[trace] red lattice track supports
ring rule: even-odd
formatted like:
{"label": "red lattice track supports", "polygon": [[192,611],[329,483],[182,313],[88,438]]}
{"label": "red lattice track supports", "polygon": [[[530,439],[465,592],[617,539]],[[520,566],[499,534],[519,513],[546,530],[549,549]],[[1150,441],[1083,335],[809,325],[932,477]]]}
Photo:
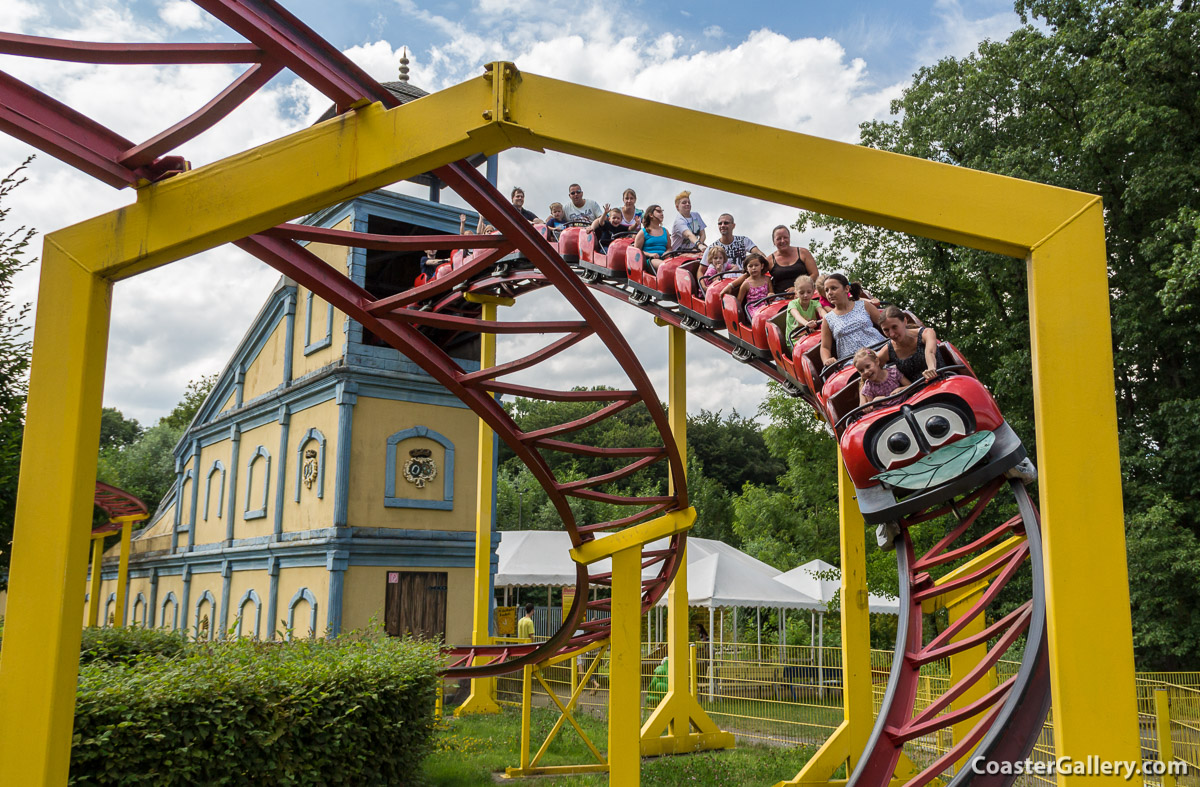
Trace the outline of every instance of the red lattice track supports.
{"label": "red lattice track supports", "polygon": [[[514,450],[546,491],[576,547],[603,531],[614,531],[687,506],[686,486],[679,482],[673,495],[634,496],[600,491],[595,488],[624,479],[665,460],[674,478],[684,479],[682,461],[662,407],[640,363],[607,314],[558,255],[534,229],[471,167],[451,164],[436,174],[462,195],[502,234],[404,238],[283,225],[237,244],[362,323],[365,328],[405,354],[472,409]],[[543,280],[560,291],[581,317],[570,321],[487,321],[468,314],[451,314],[413,308],[483,274],[515,249],[532,262]],[[401,294],[377,299],[294,241],[299,240],[393,251],[438,247],[482,249],[450,274]],[[571,640],[574,646],[605,637],[606,620],[583,621],[587,609],[605,610],[607,600],[588,601],[590,586],[610,584],[610,575],[589,576],[586,566],[578,567],[575,601],[560,630],[543,645],[474,647],[454,650],[453,673],[477,675],[509,671],[557,652]],[[535,367],[592,336],[599,337],[632,383],[631,389],[587,391],[557,390],[502,381],[500,377]],[[420,326],[464,332],[507,334],[560,334],[556,338],[527,356],[487,370],[468,372],[421,330]],[[598,447],[559,438],[600,422],[635,404],[645,406],[658,430],[661,443],[653,446]],[[524,434],[495,399],[497,392],[551,401],[587,401],[601,404],[595,412],[571,422]],[[583,479],[560,482],[541,453],[546,450],[621,460],[620,467]],[[647,553],[642,567],[658,569],[654,576],[643,581],[643,603],[647,609],[661,597],[674,574],[683,539],[677,535],[669,548]],[[634,513],[602,522],[578,523],[568,501],[571,497],[634,508]]]}
{"label": "red lattice track supports", "polygon": [[[978,537],[966,537],[1005,482],[1001,477],[958,501],[902,520],[903,536],[896,544],[901,574],[901,616],[897,650],[888,687],[867,751],[848,783],[860,787],[887,785],[892,779],[905,744],[976,718],[975,724],[949,750],[922,769],[907,785],[922,787],[936,779],[944,779],[946,770],[971,751],[992,760],[1014,760],[1023,757],[1039,732],[1049,701],[1049,674],[1046,648],[1038,516],[1021,481],[1009,481],[1021,513]],[[921,667],[990,642],[984,657],[935,701],[918,710],[917,699]],[[929,641],[925,643],[923,605],[943,595],[983,585],[969,609]],[[1032,571],[1033,597],[972,635],[953,641],[969,624],[987,613],[1020,570],[1028,565]],[[946,710],[981,681],[1023,636],[1026,641],[1021,670],[955,710]],[[910,527],[952,513],[961,520],[919,559],[915,556]],[[974,773],[969,767],[961,769],[948,784],[1003,784],[1003,777]],[[950,579],[935,585],[928,568],[958,569]],[[1000,540],[1023,535],[1025,539],[1004,544]]]}

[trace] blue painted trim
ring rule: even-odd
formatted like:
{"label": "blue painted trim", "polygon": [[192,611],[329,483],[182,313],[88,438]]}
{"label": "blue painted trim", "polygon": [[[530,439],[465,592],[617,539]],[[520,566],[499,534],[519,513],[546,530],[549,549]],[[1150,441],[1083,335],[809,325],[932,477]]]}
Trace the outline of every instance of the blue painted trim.
{"label": "blue painted trim", "polygon": [[293,374],[293,364],[295,337],[295,316],[297,304],[296,289],[288,287],[284,305],[285,322],[283,386],[291,385]]}
{"label": "blue painted trim", "polygon": [[212,611],[209,617],[208,640],[213,641],[216,637],[216,628],[217,604],[215,596],[207,588],[195,604],[195,626],[194,637],[197,641],[201,641],[200,629],[201,619],[201,609],[205,602],[209,603]]}
{"label": "blue painted trim", "polygon": [[326,438],[320,430],[314,427],[308,430],[302,437],[297,447],[296,456],[295,487],[294,501],[299,503],[301,495],[302,475],[304,460],[304,449],[310,441],[316,440],[318,444],[316,494],[318,499],[323,499],[325,474]]}
{"label": "blue painted trim", "polygon": [[327,626],[326,635],[331,638],[340,635],[343,607],[344,581],[345,572],[348,565],[348,552],[344,550],[335,550],[328,553],[327,562],[327,569],[329,573],[329,586],[327,614]]}
{"label": "blue painted trim", "polygon": [[294,616],[296,607],[303,601],[307,601],[310,605],[309,630],[309,637],[317,637],[316,625],[317,619],[317,603],[315,595],[306,587],[298,590],[291,600],[288,607],[287,623],[288,639],[292,639],[292,634],[295,630]]}
{"label": "blue painted trim", "polygon": [[147,612],[148,604],[143,592],[139,591],[134,599],[132,612],[130,618],[131,624],[139,624],[138,615],[139,604],[141,608],[141,617],[140,624],[144,629],[147,625],[148,616]]}
{"label": "blue painted trim", "polygon": [[232,570],[231,563],[227,560],[222,564],[221,573],[223,578],[222,585],[222,592],[220,614],[220,628],[217,634],[219,638],[224,639],[226,633],[229,629],[229,611],[231,590]]}
{"label": "blue painted trim", "polygon": [[283,532],[284,495],[287,475],[286,470],[286,463],[290,425],[290,413],[286,404],[279,408],[278,414],[280,429],[279,463],[276,472],[276,488],[273,532],[277,538]]}
{"label": "blue painted trim", "polygon": [[314,341],[313,336],[313,309],[315,298],[313,291],[308,291],[306,297],[305,338],[303,353],[306,356],[330,346],[332,341],[333,308],[332,304],[326,303],[326,325],[324,335]]}
{"label": "blue painted trim", "polygon": [[279,567],[279,559],[276,555],[267,558],[266,570],[269,576],[268,605],[268,620],[267,639],[271,641],[275,640],[278,603]]}
{"label": "blue painted trim", "polygon": [[192,491],[189,514],[188,535],[188,546],[189,552],[195,545],[195,533],[197,521],[199,476],[201,453],[201,449],[198,441],[192,440],[192,451],[191,468],[188,472],[192,477]]}
{"label": "blue painted trim", "polygon": [[163,601],[161,607],[161,626],[165,627],[167,616],[167,605],[172,604],[172,615],[171,630],[175,631],[179,631],[179,612],[180,604],[173,591],[169,591]]}
{"label": "blue painted trim", "polygon": [[238,474],[238,466],[240,455],[240,445],[241,431],[238,423],[234,423],[229,427],[228,438],[231,443],[231,464],[228,485],[229,492],[228,499],[228,514],[226,522],[226,543],[230,544],[234,541],[236,514],[236,493]]}
{"label": "blue painted trim", "polygon": [[199,409],[189,429],[208,423],[219,414],[221,406],[235,393],[237,370],[239,366],[244,367],[255,361],[281,319],[288,315],[289,300],[294,313],[296,286],[287,284],[285,279],[281,278],[264,304],[251,322],[250,326],[220,374],[214,387]]}
{"label": "blue painted trim", "polygon": [[226,469],[220,460],[214,460],[206,477],[206,483],[203,512],[203,520],[207,521],[209,517],[209,508],[212,478],[215,473],[220,472],[219,492],[219,496],[216,509],[218,519],[222,518],[225,495]]}
{"label": "blue painted trim", "polygon": [[110,611],[110,607],[115,609],[116,603],[116,593],[111,591],[105,602],[103,617],[103,622],[101,623],[101,627],[108,627],[110,619],[115,622],[115,610]]}
{"label": "blue painted trim", "polygon": [[334,508],[333,523],[335,527],[345,527],[348,523],[348,505],[350,493],[350,480],[353,428],[353,413],[357,398],[357,384],[352,381],[340,382],[337,389],[338,417],[338,432],[336,450],[336,459],[334,493]]}
{"label": "blue painted trim", "polygon": [[[265,517],[269,490],[271,457],[265,446],[259,445],[247,463],[247,474],[245,486],[245,509],[243,515],[244,520],[251,520]],[[265,459],[261,502],[261,506],[256,509],[250,509],[253,479],[253,470],[255,462],[261,457]]]}
{"label": "blue painted trim", "polygon": [[248,601],[252,601],[255,605],[255,614],[253,634],[253,638],[256,640],[260,639],[261,624],[262,616],[262,602],[255,590],[249,589],[243,595],[238,603],[237,610],[236,632],[235,636],[240,638],[242,635],[244,616],[244,607]]}
{"label": "blue painted trim", "polygon": [[356,200],[340,203],[324,208],[309,215],[300,220],[300,223],[310,226],[331,227],[335,226],[349,216],[354,209]]}
{"label": "blue painted trim", "polygon": [[171,551],[174,553],[178,548],[178,537],[182,524],[182,498],[184,475],[181,461],[177,457],[176,462],[176,476],[174,500],[175,508],[174,520],[172,524],[171,541]]}
{"label": "blue painted trim", "polygon": [[150,572],[149,580],[150,588],[150,597],[148,602],[149,614],[149,627],[153,629],[156,625],[156,618],[158,591],[158,573],[156,569],[152,568]]}
{"label": "blue painted trim", "polygon": [[235,408],[240,408],[243,404],[244,399],[245,375],[247,364],[244,360],[238,363],[235,375],[235,385],[234,389],[235,397]]}
{"label": "blue painted trim", "polygon": [[[433,430],[423,426],[417,426],[394,433],[387,438],[387,449],[385,467],[385,495],[384,506],[389,507],[448,510],[453,509],[455,454],[454,445],[448,438]],[[441,501],[399,497],[396,493],[397,456],[402,442],[414,438],[425,438],[433,440],[443,446],[445,453],[444,466],[441,470],[443,478],[443,497]]]}
{"label": "blue painted trim", "polygon": [[180,603],[180,607],[182,611],[182,618],[178,630],[185,633],[189,630],[190,624],[190,609],[189,605],[191,588],[192,570],[191,566],[186,563],[182,567],[182,579],[183,585],[182,598]]}

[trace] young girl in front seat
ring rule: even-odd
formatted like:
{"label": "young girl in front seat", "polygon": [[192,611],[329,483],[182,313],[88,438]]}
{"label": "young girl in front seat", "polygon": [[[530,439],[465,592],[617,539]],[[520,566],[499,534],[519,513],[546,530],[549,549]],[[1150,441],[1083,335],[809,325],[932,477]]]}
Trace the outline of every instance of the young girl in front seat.
{"label": "young girl in front seat", "polygon": [[895,366],[881,367],[875,351],[865,347],[856,352],[853,359],[854,366],[859,371],[861,380],[860,391],[860,405],[865,405],[873,401],[887,397],[899,388],[911,383]]}

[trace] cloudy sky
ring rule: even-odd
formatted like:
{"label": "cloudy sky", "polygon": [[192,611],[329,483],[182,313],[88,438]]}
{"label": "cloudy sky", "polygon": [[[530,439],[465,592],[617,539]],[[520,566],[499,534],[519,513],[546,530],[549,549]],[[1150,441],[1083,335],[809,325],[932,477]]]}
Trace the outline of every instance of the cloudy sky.
{"label": "cloudy sky", "polygon": [[[408,47],[413,83],[432,91],[475,77],[487,61],[512,60],[524,71],[852,143],[860,122],[885,116],[918,66],[969,53],[982,38],[1003,38],[1020,23],[1005,0],[780,0],[733,3],[698,0],[685,4],[623,0],[549,4],[523,0],[341,0],[337,3],[283,0],[287,7],[380,80],[395,79],[400,49]],[[221,369],[278,275],[232,247],[224,247],[119,284],[115,288],[105,401],[148,426],[174,407],[189,380]],[[204,104],[236,76],[231,66],[127,67],[53,63],[0,56],[0,67],[132,139],[143,140]],[[3,0],[0,4],[0,31],[92,41],[240,41],[187,0]],[[541,213],[550,201],[565,201],[568,181],[579,180],[589,198],[616,203],[626,185],[637,189],[640,205],[669,202],[684,184],[554,154],[516,152],[501,156],[500,187],[525,187],[530,208]],[[179,150],[197,167],[302,128],[314,121],[329,103],[288,75],[277,79],[218,126]],[[15,193],[5,231],[21,223],[47,233],[133,201],[131,191],[115,191],[42,154],[26,172],[29,181]],[[698,341],[689,342],[690,408],[754,413],[766,387],[756,375]],[[795,210],[696,188],[692,202],[710,224],[719,212],[733,212],[742,232],[770,251],[770,227],[795,220]],[[606,302],[665,397],[665,337],[638,311]],[[554,367],[563,385],[623,382],[613,367],[582,351]],[[0,135],[0,167],[7,173],[33,151],[22,143]],[[540,293],[509,316],[557,314],[562,308],[550,293]],[[36,301],[36,265],[17,280],[16,300]],[[501,342],[501,360],[519,355],[529,338]]]}

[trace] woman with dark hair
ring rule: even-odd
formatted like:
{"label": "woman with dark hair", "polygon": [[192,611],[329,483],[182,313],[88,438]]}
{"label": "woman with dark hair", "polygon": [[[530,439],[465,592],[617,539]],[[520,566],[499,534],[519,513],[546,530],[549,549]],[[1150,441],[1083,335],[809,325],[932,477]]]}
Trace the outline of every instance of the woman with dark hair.
{"label": "woman with dark hair", "polygon": [[644,214],[642,210],[636,208],[636,202],[637,196],[635,191],[631,188],[626,188],[622,195],[621,224],[630,232],[635,232],[641,228]]}
{"label": "woman with dark hair", "polygon": [[794,291],[795,280],[802,275],[808,275],[815,281],[818,276],[816,260],[807,248],[791,246],[790,229],[783,224],[773,228],[772,237],[776,250],[768,257],[769,271],[771,275],[773,292],[778,293]]}
{"label": "woman with dark hair", "polygon": [[634,246],[643,252],[647,268],[652,271],[657,271],[657,261],[661,259],[666,252],[670,242],[670,233],[663,227],[664,213],[660,205],[654,204],[647,208],[644,215],[645,224],[634,240]]}
{"label": "woman with dark hair", "polygon": [[855,353],[858,349],[882,343],[885,339],[876,328],[881,318],[879,310],[872,304],[862,299],[863,293],[861,286],[858,282],[851,284],[844,274],[832,273],[825,280],[825,293],[833,308],[826,314],[822,324],[821,358],[825,367]]}
{"label": "woman with dark hair", "polygon": [[880,328],[885,337],[889,340],[886,346],[880,349],[877,353],[880,365],[894,363],[904,377],[914,381],[921,376],[932,380],[936,375],[937,363],[936,352],[938,339],[934,329],[926,327],[909,328],[904,314],[897,306],[889,305],[882,312]]}
{"label": "woman with dark hair", "polygon": [[513,205],[526,220],[533,222],[538,221],[539,217],[532,212],[524,208],[525,194],[521,187],[514,187],[511,193],[511,201]]}

